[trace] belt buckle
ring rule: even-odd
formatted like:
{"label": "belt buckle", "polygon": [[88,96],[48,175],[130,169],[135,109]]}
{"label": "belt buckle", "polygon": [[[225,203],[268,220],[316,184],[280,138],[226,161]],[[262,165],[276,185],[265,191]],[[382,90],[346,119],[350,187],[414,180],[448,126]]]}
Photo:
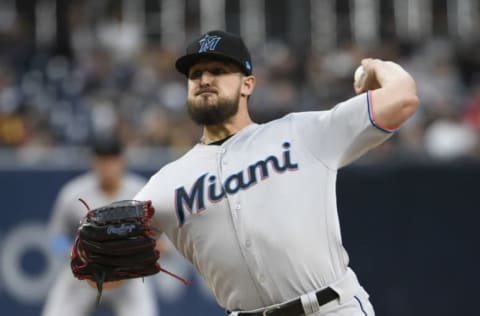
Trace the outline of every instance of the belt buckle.
{"label": "belt buckle", "polygon": [[268,307],[263,310],[262,315],[262,316],[266,316],[270,315],[270,313],[278,310],[282,307],[279,306],[275,306],[268,308]]}

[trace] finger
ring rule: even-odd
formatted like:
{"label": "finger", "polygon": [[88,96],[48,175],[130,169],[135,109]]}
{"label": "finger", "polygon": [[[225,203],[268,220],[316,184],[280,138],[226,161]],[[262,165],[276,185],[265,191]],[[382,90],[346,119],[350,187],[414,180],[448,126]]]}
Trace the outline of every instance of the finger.
{"label": "finger", "polygon": [[366,69],[368,68],[373,60],[372,58],[365,58],[361,60],[361,65]]}
{"label": "finger", "polygon": [[366,84],[363,84],[359,86],[355,83],[354,82],[353,87],[354,91],[356,95],[363,93],[369,90],[368,89],[365,85]]}
{"label": "finger", "polygon": [[353,88],[356,94],[359,94],[365,91],[365,87],[366,75],[365,68],[362,64],[355,70],[354,74],[353,79]]}
{"label": "finger", "polygon": [[353,84],[353,88],[355,92],[355,94],[359,94],[365,92],[362,87],[357,85],[358,84],[354,82]]}
{"label": "finger", "polygon": [[364,58],[361,63],[364,68],[366,74],[370,74],[374,72],[374,66],[375,68],[378,64],[383,62],[383,60],[375,58]]}

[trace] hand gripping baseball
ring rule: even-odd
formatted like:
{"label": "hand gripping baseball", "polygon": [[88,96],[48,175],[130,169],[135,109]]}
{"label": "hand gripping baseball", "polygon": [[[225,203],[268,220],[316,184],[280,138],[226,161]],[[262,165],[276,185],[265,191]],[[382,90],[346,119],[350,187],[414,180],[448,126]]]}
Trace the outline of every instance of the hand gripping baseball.
{"label": "hand gripping baseball", "polygon": [[152,275],[162,271],[178,279],[186,284],[189,282],[163,269],[158,262],[161,253],[155,248],[156,244],[150,225],[151,220],[155,211],[150,201],[142,201],[128,200],[116,202],[90,211],[85,201],[81,200],[89,210],[79,227],[76,238],[71,251],[71,269],[75,277],[81,280],[91,280],[95,282],[98,290],[97,305],[100,301],[104,282],[110,282]]}
{"label": "hand gripping baseball", "polygon": [[375,64],[381,61],[368,58],[365,59],[363,59],[361,65],[357,67],[354,73],[354,82],[353,84],[355,92],[358,94],[365,92],[369,90],[372,90],[380,88],[380,85],[377,79],[375,69]]}

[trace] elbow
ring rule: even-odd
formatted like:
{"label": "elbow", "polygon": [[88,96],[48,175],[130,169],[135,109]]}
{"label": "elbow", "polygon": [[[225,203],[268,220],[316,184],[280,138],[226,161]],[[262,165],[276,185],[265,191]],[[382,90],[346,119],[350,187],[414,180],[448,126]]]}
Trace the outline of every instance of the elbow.
{"label": "elbow", "polygon": [[418,109],[419,105],[419,99],[416,93],[415,84],[414,80],[408,80],[395,85],[386,87],[372,91],[376,94],[372,99],[373,108],[372,115],[374,116],[374,120],[383,128],[387,130],[396,130],[411,117],[413,116]]}
{"label": "elbow", "polygon": [[401,102],[402,103],[401,107],[401,111],[400,111],[403,121],[405,121],[415,114],[415,113],[418,109],[419,105],[419,99],[416,94],[412,94],[404,97]]}
{"label": "elbow", "polygon": [[397,99],[394,106],[392,107],[392,111],[388,111],[389,113],[384,117],[385,121],[383,124],[384,128],[390,130],[396,130],[400,128],[408,119],[414,115],[417,110],[419,106],[419,99],[415,94],[409,95],[404,94],[401,98]]}
{"label": "elbow", "polygon": [[400,121],[404,122],[414,115],[418,109],[419,105],[419,99],[416,92],[416,82],[411,76],[407,76],[397,85],[397,89],[398,89],[396,94],[397,98],[397,107]]}

